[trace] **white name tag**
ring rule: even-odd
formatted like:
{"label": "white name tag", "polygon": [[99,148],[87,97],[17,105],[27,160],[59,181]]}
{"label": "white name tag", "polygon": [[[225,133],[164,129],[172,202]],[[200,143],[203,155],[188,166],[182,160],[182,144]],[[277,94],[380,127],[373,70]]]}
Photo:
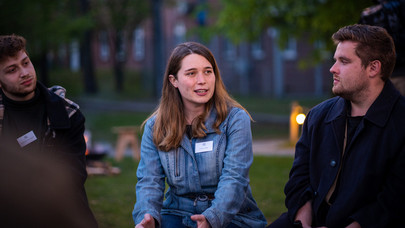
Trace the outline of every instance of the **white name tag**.
{"label": "white name tag", "polygon": [[196,143],[195,146],[195,153],[198,153],[212,151],[213,149],[213,141],[206,141],[208,142],[204,142]]}
{"label": "white name tag", "polygon": [[37,138],[34,133],[35,132],[31,131],[26,134],[18,138],[17,137],[18,144],[19,142],[20,147],[24,147],[34,141],[38,139]]}

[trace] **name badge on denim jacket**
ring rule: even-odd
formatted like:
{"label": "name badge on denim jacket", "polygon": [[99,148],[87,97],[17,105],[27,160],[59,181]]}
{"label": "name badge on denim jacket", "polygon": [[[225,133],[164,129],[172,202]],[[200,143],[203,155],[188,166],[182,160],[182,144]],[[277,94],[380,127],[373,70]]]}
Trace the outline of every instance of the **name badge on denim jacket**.
{"label": "name badge on denim jacket", "polygon": [[198,153],[212,151],[213,149],[213,141],[206,141],[208,142],[204,142],[196,143],[195,146],[195,153]]}

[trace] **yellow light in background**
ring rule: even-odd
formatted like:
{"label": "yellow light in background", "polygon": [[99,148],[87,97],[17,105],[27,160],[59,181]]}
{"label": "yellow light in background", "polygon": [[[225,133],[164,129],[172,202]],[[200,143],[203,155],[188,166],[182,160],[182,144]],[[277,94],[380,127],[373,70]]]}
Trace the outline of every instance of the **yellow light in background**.
{"label": "yellow light in background", "polygon": [[300,136],[300,126],[304,123],[306,116],[303,107],[299,105],[297,101],[293,101],[291,105],[291,109],[289,121],[289,136],[290,142],[295,144],[298,140]]}
{"label": "yellow light in background", "polygon": [[302,125],[304,122],[306,117],[305,114],[301,113],[296,116],[296,120],[297,124]]}

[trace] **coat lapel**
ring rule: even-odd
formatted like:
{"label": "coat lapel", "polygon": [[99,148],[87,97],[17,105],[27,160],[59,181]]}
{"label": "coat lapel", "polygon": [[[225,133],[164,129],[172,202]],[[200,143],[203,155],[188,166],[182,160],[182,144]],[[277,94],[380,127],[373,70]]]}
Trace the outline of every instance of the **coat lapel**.
{"label": "coat lapel", "polygon": [[346,117],[347,107],[346,102],[343,98],[339,98],[337,101],[329,111],[325,120],[326,125],[327,124],[332,124],[332,129],[335,140],[335,148],[338,148],[338,152],[341,153],[343,150],[343,143],[345,135],[345,131]]}

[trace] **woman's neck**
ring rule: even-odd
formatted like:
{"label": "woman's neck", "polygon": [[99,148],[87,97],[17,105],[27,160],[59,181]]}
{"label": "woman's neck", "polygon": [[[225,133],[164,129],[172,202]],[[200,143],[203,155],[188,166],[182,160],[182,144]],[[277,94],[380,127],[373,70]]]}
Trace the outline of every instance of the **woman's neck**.
{"label": "woman's neck", "polygon": [[189,108],[185,108],[185,115],[186,123],[187,125],[191,125],[194,119],[200,115],[204,113],[204,106],[200,106],[200,107]]}

